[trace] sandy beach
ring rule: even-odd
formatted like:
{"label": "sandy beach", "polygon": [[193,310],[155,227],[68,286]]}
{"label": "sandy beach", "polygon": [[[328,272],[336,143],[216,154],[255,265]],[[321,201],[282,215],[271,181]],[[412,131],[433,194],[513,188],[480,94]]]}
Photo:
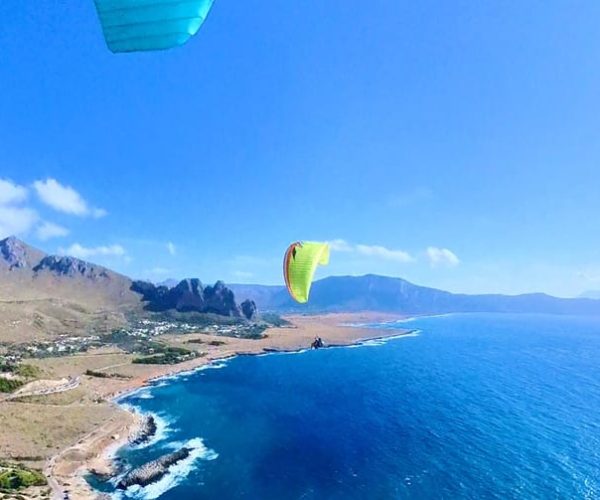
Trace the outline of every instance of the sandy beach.
{"label": "sandy beach", "polygon": [[[353,326],[366,323],[398,320],[399,316],[372,313],[332,314],[316,316],[291,316],[286,318],[293,324],[288,327],[267,329],[265,338],[254,340],[233,338],[203,334],[190,334],[169,336],[169,344],[190,347],[196,344],[201,351],[202,356],[187,362],[174,365],[133,365],[129,358],[117,363],[108,353],[104,357],[103,363],[111,363],[104,367],[94,366],[95,370],[102,369],[107,375],[116,374],[130,379],[84,377],[83,385],[97,397],[108,400],[110,407],[109,418],[77,441],[49,459],[44,470],[48,477],[54,498],[74,498],[83,500],[101,497],[85,482],[84,475],[90,471],[107,474],[112,471],[112,458],[117,449],[126,444],[131,433],[135,432],[142,417],[121,407],[115,402],[116,398],[146,385],[155,379],[192,370],[217,360],[244,354],[258,354],[271,351],[292,351],[309,347],[315,336],[321,337],[326,345],[347,345],[370,339],[384,337],[388,335],[398,335],[398,330],[385,331]],[[86,362],[65,368],[70,376],[75,376],[76,367],[80,371],[91,363],[91,357]],[[101,357],[96,355],[94,362]]]}

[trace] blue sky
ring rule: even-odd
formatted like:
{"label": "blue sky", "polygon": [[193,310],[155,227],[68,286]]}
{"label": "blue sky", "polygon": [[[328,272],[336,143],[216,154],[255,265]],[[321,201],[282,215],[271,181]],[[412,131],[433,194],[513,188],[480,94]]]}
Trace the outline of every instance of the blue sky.
{"label": "blue sky", "polygon": [[206,281],[281,283],[281,255],[289,242],[301,239],[335,241],[331,265],[319,275],[381,273],[455,291],[519,293],[538,290],[569,297],[600,286],[600,69],[599,2],[482,2],[316,1],[217,0],[202,30],[184,47],[166,52],[112,55],[105,47],[92,2],[8,1],[0,2],[0,180],[0,237],[12,232],[47,251],[71,253],[109,266],[134,277],[155,278],[197,276]]}

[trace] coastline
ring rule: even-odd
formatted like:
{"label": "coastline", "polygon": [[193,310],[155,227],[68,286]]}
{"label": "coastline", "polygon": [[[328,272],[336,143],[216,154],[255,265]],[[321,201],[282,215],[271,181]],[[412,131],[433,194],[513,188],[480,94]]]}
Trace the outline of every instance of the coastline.
{"label": "coastline", "polygon": [[[130,435],[138,431],[142,421],[142,415],[134,410],[119,404],[119,400],[143,388],[165,379],[182,376],[211,364],[244,355],[262,355],[299,352],[309,349],[310,343],[317,334],[326,341],[327,348],[346,347],[363,343],[381,341],[414,333],[412,329],[390,329],[386,336],[385,330],[370,328],[368,324],[405,320],[403,316],[371,313],[333,314],[313,316],[287,316],[293,326],[267,329],[266,338],[257,340],[226,338],[227,342],[211,350],[204,356],[176,365],[156,365],[148,370],[148,374],[125,381],[106,381],[98,391],[109,401],[114,410],[110,420],[48,460],[44,470],[51,488],[53,498],[65,498],[65,491],[70,497],[83,500],[101,498],[101,494],[91,488],[84,476],[92,471],[102,474],[112,474],[114,456],[119,449],[128,444]],[[204,338],[215,338],[205,334],[186,334],[185,337]]]}

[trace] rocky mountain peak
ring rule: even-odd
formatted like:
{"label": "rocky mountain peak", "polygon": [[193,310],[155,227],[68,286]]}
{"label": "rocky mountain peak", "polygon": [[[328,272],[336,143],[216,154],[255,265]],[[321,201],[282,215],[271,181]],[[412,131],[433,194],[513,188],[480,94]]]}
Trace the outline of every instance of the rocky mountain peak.
{"label": "rocky mountain peak", "polygon": [[43,253],[29,246],[14,236],[10,236],[0,241],[0,262],[7,266],[9,270],[17,269],[30,268],[34,266],[44,255]]}
{"label": "rocky mountain peak", "polygon": [[241,317],[241,311],[236,302],[234,293],[220,280],[213,285],[204,287],[198,278],[181,280],[176,286],[170,289],[164,286],[156,286],[149,282],[139,281],[134,281],[130,289],[142,295],[142,299],[146,304],[146,309],[154,311],[164,311],[172,309],[183,312],[187,311],[208,312],[226,316]]}
{"label": "rocky mountain peak", "polygon": [[204,290],[205,311],[219,314],[240,317],[241,313],[239,306],[236,304],[234,292],[226,286],[223,281],[217,281],[214,286],[207,286]]}
{"label": "rocky mountain peak", "polygon": [[95,279],[108,277],[108,273],[104,268],[76,258],[67,256],[53,256],[45,256],[33,269],[36,272],[47,270],[53,273],[64,276],[75,276],[79,275],[85,277]]}
{"label": "rocky mountain peak", "polygon": [[203,286],[200,280],[196,278],[191,278],[189,279],[185,279],[181,281],[175,286],[172,288],[179,292],[184,293],[190,293],[196,295],[202,295]]}
{"label": "rocky mountain peak", "polygon": [[175,309],[182,311],[204,310],[204,291],[203,286],[200,280],[195,278],[183,280],[168,292],[173,301]]}
{"label": "rocky mountain peak", "polygon": [[251,320],[255,319],[257,314],[257,307],[255,301],[250,299],[246,299],[240,304],[240,308],[242,313],[246,319]]}

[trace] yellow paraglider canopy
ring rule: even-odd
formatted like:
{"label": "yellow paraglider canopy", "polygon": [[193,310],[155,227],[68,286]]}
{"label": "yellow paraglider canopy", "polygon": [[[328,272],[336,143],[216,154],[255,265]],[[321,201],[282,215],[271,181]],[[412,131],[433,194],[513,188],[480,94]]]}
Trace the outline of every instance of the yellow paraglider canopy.
{"label": "yellow paraglider canopy", "polygon": [[307,303],[312,282],[317,265],[327,265],[329,261],[329,245],[326,243],[312,242],[297,242],[290,245],[285,254],[283,268],[284,277],[287,288],[292,298],[300,303]]}

